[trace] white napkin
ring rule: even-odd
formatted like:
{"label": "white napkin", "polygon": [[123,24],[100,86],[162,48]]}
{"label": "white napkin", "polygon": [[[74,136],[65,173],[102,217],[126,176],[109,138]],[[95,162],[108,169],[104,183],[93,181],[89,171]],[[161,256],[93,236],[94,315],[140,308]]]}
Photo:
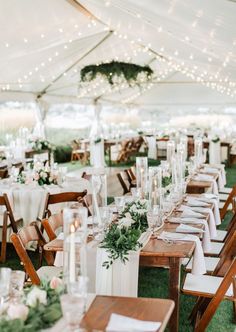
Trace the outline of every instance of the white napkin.
{"label": "white napkin", "polygon": [[212,186],[213,194],[218,195],[219,193],[217,184],[215,179],[211,175],[205,174],[199,174],[194,177],[194,180],[199,181],[208,182],[212,182]]}
{"label": "white napkin", "polygon": [[112,313],[109,320],[106,330],[108,332],[128,332],[126,331],[133,332],[152,332],[156,331],[160,328],[161,324],[160,322],[155,322],[138,320],[136,319]]}
{"label": "white napkin", "polygon": [[221,170],[217,169],[218,168],[205,167],[203,170],[203,172],[207,173],[218,174],[218,189],[220,190],[224,187],[224,183]]}
{"label": "white napkin", "polygon": [[194,208],[189,208],[188,206],[182,205],[178,208],[178,210],[182,211],[181,217],[183,218],[187,217],[187,218],[189,217],[204,218],[204,215],[200,214],[202,213],[196,212],[192,209]]}
{"label": "white napkin", "polygon": [[167,232],[163,231],[158,237],[160,239],[164,240],[166,239],[174,241],[194,241],[196,245],[195,248],[193,256],[193,262],[192,269],[191,273],[194,274],[199,275],[204,274],[206,273],[206,269],[204,257],[203,250],[200,239],[196,236],[194,235],[177,233]]}
{"label": "white napkin", "polygon": [[196,207],[192,208],[192,209],[197,212],[208,213],[209,215],[209,229],[211,238],[213,238],[217,236],[216,223],[215,218],[213,212],[210,208]]}
{"label": "white napkin", "polygon": [[204,233],[204,230],[194,227],[190,226],[186,224],[182,224],[182,223],[176,228],[176,232],[179,233]]}
{"label": "white napkin", "polygon": [[209,204],[207,202],[201,201],[191,197],[187,197],[187,205],[189,206],[202,207],[206,206],[206,208]]}

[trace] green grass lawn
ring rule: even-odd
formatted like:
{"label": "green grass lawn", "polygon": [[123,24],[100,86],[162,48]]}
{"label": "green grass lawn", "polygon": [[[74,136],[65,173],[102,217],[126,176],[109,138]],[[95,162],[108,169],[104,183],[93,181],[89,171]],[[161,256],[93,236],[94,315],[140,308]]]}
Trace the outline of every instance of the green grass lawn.
{"label": "green grass lawn", "polygon": [[[168,293],[169,275],[168,270],[161,268],[147,268],[141,267],[139,275],[139,297],[149,297],[168,298]],[[235,331],[236,326],[233,322],[233,308],[232,303],[228,301],[224,301],[220,306],[217,311],[207,330],[209,332],[231,332]],[[188,317],[195,302],[195,298],[191,296],[181,295],[180,302],[180,332],[188,332],[193,331],[193,327],[189,324]],[[12,245],[8,245],[7,256],[7,260],[5,264],[0,264],[0,266],[7,266],[16,269],[23,269]],[[227,169],[227,186],[233,186],[236,182],[236,167]],[[230,215],[227,216],[221,226],[224,230],[230,219]],[[77,169],[81,167],[79,164],[69,164],[71,170]],[[36,262],[35,254],[32,252],[30,253],[32,260]],[[151,164],[155,164],[151,160]],[[182,278],[184,274],[182,273]]]}

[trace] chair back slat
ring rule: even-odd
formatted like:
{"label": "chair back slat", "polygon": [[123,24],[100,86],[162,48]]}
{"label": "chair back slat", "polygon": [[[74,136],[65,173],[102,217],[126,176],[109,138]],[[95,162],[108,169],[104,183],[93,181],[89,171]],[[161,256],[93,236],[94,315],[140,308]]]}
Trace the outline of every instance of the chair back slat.
{"label": "chair back slat", "polygon": [[55,194],[48,194],[46,198],[43,216],[43,218],[44,220],[47,216],[51,216],[51,212],[49,208],[49,205],[57,204],[59,203],[74,202],[78,202],[87,194],[87,190],[82,191],[84,192],[67,192]]}
{"label": "chair back slat", "polygon": [[119,181],[122,187],[123,191],[123,193],[124,195],[130,192],[130,185],[127,174],[123,171],[122,171],[118,173],[117,172],[117,176]]}
{"label": "chair back slat", "polygon": [[54,240],[57,237],[56,232],[59,228],[63,227],[63,214],[61,213],[59,214],[55,214],[51,215],[48,219],[43,219],[42,222],[43,227],[45,230],[48,236],[50,241]]}

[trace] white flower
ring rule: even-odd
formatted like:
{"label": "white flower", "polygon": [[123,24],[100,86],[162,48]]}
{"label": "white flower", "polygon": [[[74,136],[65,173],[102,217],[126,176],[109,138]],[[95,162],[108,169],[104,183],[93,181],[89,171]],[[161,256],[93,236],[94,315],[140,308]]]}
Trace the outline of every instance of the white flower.
{"label": "white flower", "polygon": [[124,227],[128,228],[129,227],[134,223],[135,223],[135,220],[132,219],[130,213],[126,213],[125,216],[124,218],[123,216],[123,218],[119,220],[119,224],[118,227],[120,228]]}
{"label": "white flower", "polygon": [[10,319],[22,319],[24,321],[26,320],[29,312],[29,309],[26,305],[22,304],[10,304],[10,305],[7,311],[7,314]]}
{"label": "white flower", "polygon": [[146,209],[138,209],[137,212],[139,215],[143,215],[148,212],[147,211]]}
{"label": "white flower", "polygon": [[37,287],[35,287],[28,293],[27,297],[26,304],[30,306],[30,307],[34,307],[39,303],[47,305],[47,295],[46,291],[42,290]]}
{"label": "white flower", "polygon": [[53,177],[51,175],[49,178],[49,182],[53,182]]}

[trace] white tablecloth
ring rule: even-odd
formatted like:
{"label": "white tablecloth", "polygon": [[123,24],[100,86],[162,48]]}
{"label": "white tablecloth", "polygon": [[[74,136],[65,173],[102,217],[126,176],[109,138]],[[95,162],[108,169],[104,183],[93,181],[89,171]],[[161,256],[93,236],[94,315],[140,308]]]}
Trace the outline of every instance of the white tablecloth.
{"label": "white tablecloth", "polygon": [[[48,193],[53,194],[71,191],[76,192],[80,192],[86,189],[89,191],[90,182],[84,179],[79,179],[79,180],[72,182],[65,183],[61,186],[55,185],[49,185],[39,186],[36,182],[30,185],[20,184],[7,184],[6,181],[0,181],[0,194],[6,193],[7,194],[15,217],[19,218],[23,218],[24,225],[26,225],[38,218],[42,218],[42,216],[45,204],[45,200]],[[63,208],[62,204],[56,204],[51,207],[52,213],[57,213]]]}

